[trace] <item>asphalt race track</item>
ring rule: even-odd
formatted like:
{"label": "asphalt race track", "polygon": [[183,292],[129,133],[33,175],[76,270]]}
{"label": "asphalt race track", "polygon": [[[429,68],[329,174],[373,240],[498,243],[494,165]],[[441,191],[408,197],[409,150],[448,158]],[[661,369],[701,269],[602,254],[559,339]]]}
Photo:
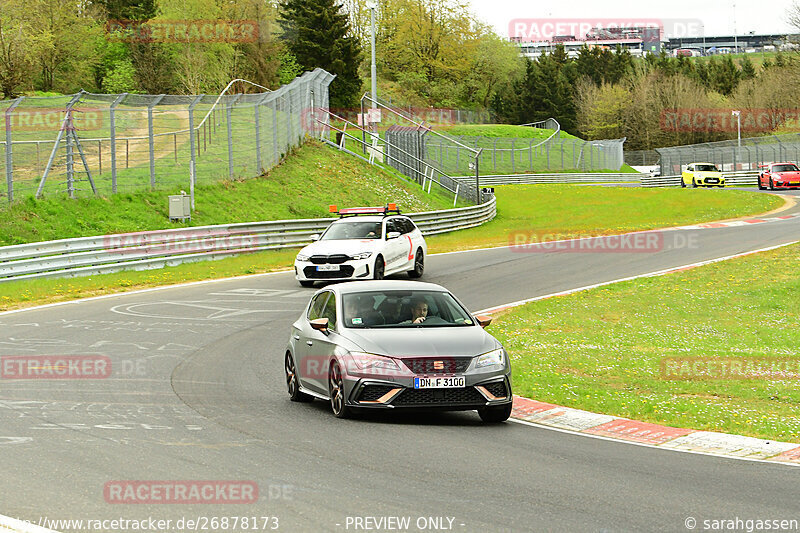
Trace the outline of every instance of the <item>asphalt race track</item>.
{"label": "asphalt race track", "polygon": [[[414,414],[372,414],[359,420],[335,420],[326,403],[290,404],[284,387],[283,356],[289,328],[314,290],[300,288],[289,272],[110,297],[0,316],[0,355],[106,355],[114,369],[109,379],[59,380],[0,380],[0,456],[2,460],[1,514],[35,522],[45,516],[51,519],[196,519],[200,517],[279,517],[279,531],[357,531],[352,517],[411,517],[411,531],[435,530],[429,518],[446,517],[438,527],[458,531],[686,531],[685,519],[800,519],[800,470],[788,466],[675,452],[569,434],[511,422],[495,426],[483,425],[476,413]],[[427,257],[425,280],[446,286],[474,310],[535,296],[800,240],[800,217],[787,220],[733,227],[664,232],[664,249],[647,253],[518,253],[505,248]],[[252,504],[108,504],[103,492],[106,482],[123,480],[250,480],[259,486],[259,501]]]}

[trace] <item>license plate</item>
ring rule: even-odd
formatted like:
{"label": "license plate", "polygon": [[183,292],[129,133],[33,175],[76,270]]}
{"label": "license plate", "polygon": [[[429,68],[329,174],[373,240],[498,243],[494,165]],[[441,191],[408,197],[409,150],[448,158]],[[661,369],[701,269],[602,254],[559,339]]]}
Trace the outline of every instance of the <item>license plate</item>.
{"label": "license plate", "polygon": [[706,179],[706,182],[709,183],[718,183],[719,181],[718,179],[714,178],[713,178]]}
{"label": "license plate", "polygon": [[437,388],[465,388],[465,377],[461,376],[462,377],[448,377],[414,378],[414,389]]}
{"label": "license plate", "polygon": [[332,264],[334,265],[318,265],[317,267],[317,271],[336,271],[340,270],[340,265]]}

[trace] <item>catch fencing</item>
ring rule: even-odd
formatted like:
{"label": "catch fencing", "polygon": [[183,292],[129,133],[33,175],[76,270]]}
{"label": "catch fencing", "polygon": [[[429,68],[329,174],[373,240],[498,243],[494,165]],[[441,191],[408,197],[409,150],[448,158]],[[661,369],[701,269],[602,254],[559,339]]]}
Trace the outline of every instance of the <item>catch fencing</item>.
{"label": "catch fencing", "polygon": [[759,165],[774,162],[800,162],[800,133],[744,138],[740,142],[736,140],[730,140],[697,144],[662,148],[655,149],[660,154],[661,175],[676,175],[683,171],[688,164],[696,162],[706,162],[716,164],[723,172],[749,170],[757,170]]}
{"label": "catch fencing", "polygon": [[244,94],[244,79],[232,88],[241,90],[240,94],[204,95],[182,95],[94,94],[85,92],[57,97],[26,97],[0,102],[5,118],[4,136],[0,143],[0,174],[6,178],[6,186],[0,190],[0,196],[8,200],[33,196],[69,195],[75,197],[155,190],[189,190],[196,184],[207,184],[218,180],[256,177],[276,164],[289,149],[300,144],[305,135],[315,133],[316,124],[306,119],[308,109],[328,106],[328,87],[334,76],[321,69],[305,73],[290,83],[274,91]]}
{"label": "catch fencing", "polygon": [[[265,250],[299,247],[311,242],[311,235],[321,233],[335,218],[284,220],[163,230],[70,239],[0,247],[0,282],[34,278],[69,277],[133,270],[145,270],[203,260],[216,259]],[[489,200],[480,205],[446,210],[409,214],[425,236],[478,226],[494,218],[496,214],[496,199],[492,195]]]}
{"label": "catch fencing", "polygon": [[576,138],[566,138],[559,129],[546,138],[499,138],[464,136],[454,136],[455,141],[472,149],[471,153],[457,144],[445,142],[439,139],[427,139],[426,146],[427,155],[426,160],[452,175],[460,175],[471,174],[473,170],[470,166],[473,152],[480,150],[479,167],[482,174],[508,174],[542,172],[561,170],[576,170],[585,172],[596,170],[619,170],[623,164],[623,139],[586,141]]}

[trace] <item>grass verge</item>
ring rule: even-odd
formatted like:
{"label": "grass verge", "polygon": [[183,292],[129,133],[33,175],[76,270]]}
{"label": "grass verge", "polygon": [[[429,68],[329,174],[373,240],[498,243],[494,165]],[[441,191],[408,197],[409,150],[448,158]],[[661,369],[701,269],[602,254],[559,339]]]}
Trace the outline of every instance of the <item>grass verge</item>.
{"label": "grass verge", "polygon": [[[481,227],[429,238],[429,251],[433,253],[454,250],[507,245],[511,234],[518,231],[535,231],[577,235],[589,233],[606,234],[659,227],[701,220],[717,219],[766,211],[781,203],[780,199],[766,195],[736,191],[726,198],[715,191],[674,191],[654,189],[604,188],[569,186],[534,185],[530,186],[508,186],[497,189],[498,217]],[[30,280],[0,283],[0,310],[4,310],[162,285],[267,272],[291,267],[297,250],[280,250],[263,252],[215,261],[186,264],[163,269],[139,272],[134,271],[79,278]],[[672,216],[668,209],[676,209]]]}
{"label": "grass verge", "polygon": [[480,227],[433,237],[428,240],[430,252],[438,252],[506,245],[511,244],[518,232],[536,232],[540,234],[560,234],[560,238],[590,234],[595,235],[611,234],[732,218],[769,211],[783,205],[783,199],[770,195],[756,194],[749,191],[660,189],[622,187],[598,187],[571,185],[515,185],[496,188],[497,218]]}
{"label": "grass verge", "polygon": [[[800,244],[660,277],[636,279],[567,296],[531,303],[501,315],[489,328],[512,354],[515,393],[542,401],[654,423],[794,442],[800,441],[800,332],[800,277],[796,274]],[[745,369],[771,365],[774,358],[788,359],[795,372],[793,379],[764,376],[741,379],[720,379],[723,361],[737,360]],[[668,367],[666,358],[680,358],[688,363],[674,362]],[[696,360],[702,365],[698,373],[691,369]],[[707,366],[706,360],[716,361],[715,366]]]}

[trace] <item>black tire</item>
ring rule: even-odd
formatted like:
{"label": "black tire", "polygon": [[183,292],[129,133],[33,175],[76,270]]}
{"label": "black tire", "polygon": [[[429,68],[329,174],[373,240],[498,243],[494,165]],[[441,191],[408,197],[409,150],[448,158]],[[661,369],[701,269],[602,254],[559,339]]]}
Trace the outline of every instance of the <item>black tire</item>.
{"label": "black tire", "polygon": [[759,175],[757,178],[757,185],[759,190],[764,190],[767,188],[763,186],[761,182],[761,178]]}
{"label": "black tire", "polygon": [[774,183],[772,178],[770,178],[769,183],[769,190],[775,190],[775,188]]}
{"label": "black tire", "polygon": [[693,177],[692,180],[692,188],[697,188],[698,186],[698,185],[695,179]]}
{"label": "black tire", "polygon": [[299,381],[297,375],[296,368],[291,353],[287,352],[285,356],[285,373],[288,393],[291,401],[300,402],[308,402],[313,400],[313,397],[300,391],[299,388]]}
{"label": "black tire", "polygon": [[681,176],[680,180],[680,184],[681,188],[686,188],[686,185],[684,180],[682,176]]}
{"label": "black tire", "polygon": [[504,405],[498,406],[485,407],[478,410],[478,413],[482,420],[487,423],[498,423],[505,422],[509,418],[512,411],[513,403],[509,403]]}
{"label": "black tire", "polygon": [[307,287],[305,288],[313,287],[315,282],[312,280],[300,280],[299,283],[302,287]]}
{"label": "black tire", "polygon": [[385,268],[385,264],[382,256],[377,256],[374,266],[373,279],[380,280],[384,279]]}
{"label": "black tire", "polygon": [[416,253],[414,265],[414,269],[408,272],[408,276],[411,278],[417,279],[422,277],[424,273],[424,258],[422,249],[418,248]]}
{"label": "black tire", "polygon": [[353,414],[353,409],[346,405],[344,393],[344,386],[340,368],[338,362],[334,361],[331,365],[329,370],[328,383],[330,401],[333,414],[338,418],[350,418]]}

